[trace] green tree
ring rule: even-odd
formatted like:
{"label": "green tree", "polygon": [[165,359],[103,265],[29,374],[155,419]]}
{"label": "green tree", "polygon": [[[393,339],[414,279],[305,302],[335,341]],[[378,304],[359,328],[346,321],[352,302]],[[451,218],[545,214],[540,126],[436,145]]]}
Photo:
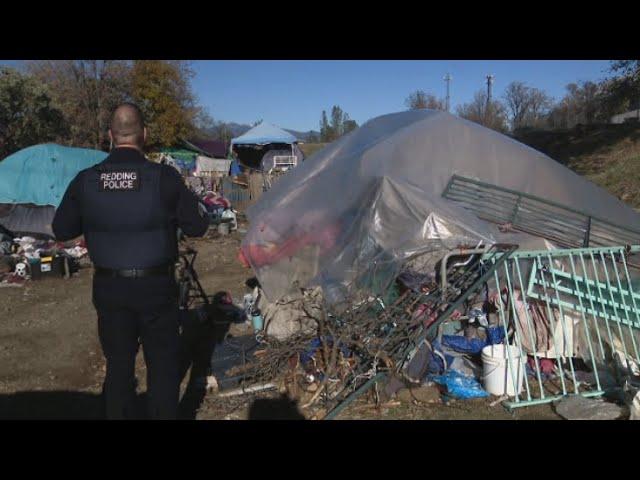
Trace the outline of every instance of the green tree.
{"label": "green tree", "polygon": [[334,105],[331,110],[331,120],[328,119],[326,111],[322,111],[320,126],[320,141],[325,142],[331,142],[356,128],[357,128],[357,123],[349,118],[349,115],[341,109],[341,107]]}
{"label": "green tree", "polygon": [[626,97],[635,108],[640,108],[640,60],[620,60],[611,62],[610,71],[615,75],[610,80],[609,90],[617,96]]}
{"label": "green tree", "polygon": [[343,135],[343,126],[345,118],[345,114],[342,109],[338,105],[333,105],[331,112],[331,129],[333,133],[333,141]]}
{"label": "green tree", "polygon": [[334,133],[330,124],[329,123],[326,112],[327,111],[323,110],[321,115],[320,128],[320,138],[322,142],[330,142],[334,140]]}
{"label": "green tree", "polygon": [[6,156],[18,150],[35,144],[53,141],[58,141],[67,133],[62,113],[53,104],[46,87],[36,79],[20,73],[14,69],[4,67],[0,69],[0,160]]}
{"label": "green tree", "polygon": [[196,132],[196,119],[200,110],[196,105],[195,98],[192,92],[190,81],[193,75],[188,63],[181,61],[139,60],[133,62],[131,73],[131,96],[133,100],[142,110],[149,133],[148,143],[151,148],[174,146],[179,140],[192,137]]}

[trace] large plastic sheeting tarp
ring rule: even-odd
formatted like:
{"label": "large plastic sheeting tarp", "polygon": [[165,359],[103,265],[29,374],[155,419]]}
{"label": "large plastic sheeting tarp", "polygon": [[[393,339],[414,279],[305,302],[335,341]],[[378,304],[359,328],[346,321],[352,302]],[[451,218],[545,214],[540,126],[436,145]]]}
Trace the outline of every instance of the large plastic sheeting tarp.
{"label": "large plastic sheeting tarp", "polygon": [[107,153],[96,150],[66,147],[54,144],[41,144],[21,150],[0,161],[0,203],[7,204],[20,204],[51,205],[58,208],[69,182],[82,170],[90,167],[106,159]]}
{"label": "large plastic sheeting tarp", "polygon": [[291,144],[299,141],[295,136],[276,126],[266,122],[262,122],[242,135],[231,140],[232,145],[265,145],[275,143]]}
{"label": "large plastic sheeting tarp", "polygon": [[[418,254],[505,240],[496,225],[483,221],[454,202],[443,198],[442,194],[454,173],[548,199],[636,229],[640,227],[640,215],[608,193],[545,155],[502,134],[444,112],[419,110],[386,115],[374,119],[315,154],[285,176],[247,212],[251,226],[242,244],[242,253],[255,272],[269,298],[277,299],[298,287],[322,285],[326,294],[349,285],[371,289],[391,280],[404,261]],[[521,234],[522,244],[532,245],[532,237]]]}

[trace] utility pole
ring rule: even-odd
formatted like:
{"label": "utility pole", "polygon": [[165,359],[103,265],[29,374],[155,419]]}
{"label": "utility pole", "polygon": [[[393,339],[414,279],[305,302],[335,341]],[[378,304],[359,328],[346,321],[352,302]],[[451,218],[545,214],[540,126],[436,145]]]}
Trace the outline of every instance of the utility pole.
{"label": "utility pole", "polygon": [[495,79],[494,75],[488,75],[486,76],[487,84],[487,104],[491,104],[492,94],[492,88],[494,77]]}
{"label": "utility pole", "polygon": [[487,84],[487,98],[485,110],[485,125],[489,116],[489,111],[491,107],[492,95],[492,88],[494,77],[495,79],[494,75],[488,75],[486,76]]}
{"label": "utility pole", "polygon": [[446,81],[446,111],[450,113],[450,83],[452,79],[452,77],[448,72],[444,78],[445,83]]}

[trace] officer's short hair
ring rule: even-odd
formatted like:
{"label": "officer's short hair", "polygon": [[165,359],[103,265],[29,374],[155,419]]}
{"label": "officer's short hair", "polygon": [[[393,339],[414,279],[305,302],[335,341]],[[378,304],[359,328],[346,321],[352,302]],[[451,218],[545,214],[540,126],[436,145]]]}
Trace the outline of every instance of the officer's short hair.
{"label": "officer's short hair", "polygon": [[110,128],[115,145],[126,144],[132,144],[141,147],[144,145],[144,120],[143,115],[139,107],[132,103],[127,102],[119,105],[115,109],[111,117]]}

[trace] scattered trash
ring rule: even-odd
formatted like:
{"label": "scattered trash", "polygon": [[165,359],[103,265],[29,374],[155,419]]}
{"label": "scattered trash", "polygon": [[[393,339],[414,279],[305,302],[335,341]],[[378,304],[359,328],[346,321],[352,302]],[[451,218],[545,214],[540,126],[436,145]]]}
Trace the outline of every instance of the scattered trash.
{"label": "scattered trash", "polygon": [[555,409],[557,414],[568,420],[616,420],[622,415],[622,409],[618,405],[607,402],[600,398],[588,398],[581,395],[570,395],[555,403]]}
{"label": "scattered trash", "polygon": [[0,247],[0,286],[22,286],[27,280],[37,280],[45,276],[62,277],[68,277],[80,269],[80,262],[87,257],[87,249],[82,241],[77,241],[72,247],[52,240],[39,240],[29,236],[13,237],[4,230],[0,233],[2,240]]}

